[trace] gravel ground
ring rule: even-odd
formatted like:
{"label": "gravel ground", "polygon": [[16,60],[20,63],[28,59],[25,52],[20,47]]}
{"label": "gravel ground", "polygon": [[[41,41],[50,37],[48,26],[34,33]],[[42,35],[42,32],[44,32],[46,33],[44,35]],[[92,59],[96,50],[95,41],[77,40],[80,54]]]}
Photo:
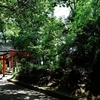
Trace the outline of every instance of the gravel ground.
{"label": "gravel ground", "polygon": [[59,99],[51,97],[52,96],[48,96],[43,93],[42,93],[32,90],[22,87],[19,86],[9,82],[6,80],[12,77],[11,75],[4,75],[6,76],[2,78],[2,76],[0,73],[0,100],[59,100]]}

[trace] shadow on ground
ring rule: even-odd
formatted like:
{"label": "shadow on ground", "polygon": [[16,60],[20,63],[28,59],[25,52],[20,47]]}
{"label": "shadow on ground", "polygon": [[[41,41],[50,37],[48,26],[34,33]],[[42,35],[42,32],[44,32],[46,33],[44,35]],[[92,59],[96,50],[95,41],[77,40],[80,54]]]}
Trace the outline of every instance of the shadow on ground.
{"label": "shadow on ground", "polygon": [[40,93],[36,91],[31,90],[21,87],[20,86],[9,83],[7,83],[6,81],[3,83],[0,82],[0,99],[3,100],[59,100],[54,98],[53,98],[42,93]]}

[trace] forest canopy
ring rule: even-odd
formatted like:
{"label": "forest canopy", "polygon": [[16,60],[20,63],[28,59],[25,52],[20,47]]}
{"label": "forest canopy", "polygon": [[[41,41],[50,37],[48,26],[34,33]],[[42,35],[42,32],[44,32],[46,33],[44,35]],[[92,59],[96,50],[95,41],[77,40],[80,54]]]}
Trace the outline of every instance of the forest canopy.
{"label": "forest canopy", "polygon": [[[99,35],[99,25],[100,15],[99,11],[100,2],[97,0],[84,0],[84,2],[80,0],[1,0],[0,3],[0,14],[1,12],[0,19],[0,37],[4,42],[8,42],[12,43],[15,48],[19,50],[26,51],[31,54],[31,59],[37,61],[40,66],[42,61],[43,66],[47,66],[53,68],[58,67],[65,68],[73,66],[79,66],[88,68],[92,68],[95,66],[96,62],[98,59],[100,50],[99,47],[99,40],[100,42]],[[70,7],[70,12],[69,17],[65,19],[65,23],[64,24],[60,18],[58,21],[54,15],[54,9],[58,4],[60,8],[61,7]]]}
{"label": "forest canopy", "polygon": [[[58,87],[63,86],[60,88],[72,90],[72,92],[78,89],[82,92],[82,88],[85,92],[84,91],[84,95],[79,93],[79,95],[86,96],[90,96],[90,95],[93,91],[98,92],[98,90],[100,94],[100,81],[99,83],[100,77],[100,41],[100,0],[0,0],[0,39],[2,39],[2,42],[7,43],[11,43],[14,47],[16,50],[27,52],[30,56],[23,58],[18,54],[15,55],[17,55],[19,59],[18,66],[19,70],[18,74],[18,78],[22,80],[23,79],[27,81],[39,82],[46,83],[52,82],[57,83]],[[70,8],[69,16],[65,18],[64,23],[60,17],[59,19],[54,16],[54,11],[55,7],[59,7],[66,7]],[[92,94],[91,97],[92,99]]]}

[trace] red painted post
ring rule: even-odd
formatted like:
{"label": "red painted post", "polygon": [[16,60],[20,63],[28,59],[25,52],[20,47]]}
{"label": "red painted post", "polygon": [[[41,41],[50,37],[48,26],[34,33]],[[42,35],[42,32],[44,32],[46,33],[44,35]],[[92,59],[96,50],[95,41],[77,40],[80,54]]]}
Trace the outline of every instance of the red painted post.
{"label": "red painted post", "polygon": [[11,67],[13,67],[13,57],[11,57]]}
{"label": "red painted post", "polygon": [[5,76],[6,72],[6,55],[3,55],[3,66],[2,70],[3,78]]}

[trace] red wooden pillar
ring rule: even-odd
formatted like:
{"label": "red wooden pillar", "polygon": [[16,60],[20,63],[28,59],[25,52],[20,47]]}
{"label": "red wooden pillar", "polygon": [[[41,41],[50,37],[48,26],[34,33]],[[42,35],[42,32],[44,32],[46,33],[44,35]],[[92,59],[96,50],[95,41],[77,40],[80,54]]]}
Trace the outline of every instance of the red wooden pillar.
{"label": "red wooden pillar", "polygon": [[13,67],[13,57],[11,57],[11,67]]}
{"label": "red wooden pillar", "polygon": [[9,58],[10,62],[10,67],[14,66],[13,65],[13,54],[10,50],[10,60]]}
{"label": "red wooden pillar", "polygon": [[6,55],[3,55],[3,66],[2,70],[3,78],[5,76],[6,72]]}
{"label": "red wooden pillar", "polygon": [[11,68],[12,67],[11,64],[11,60],[9,60],[9,67]]}

